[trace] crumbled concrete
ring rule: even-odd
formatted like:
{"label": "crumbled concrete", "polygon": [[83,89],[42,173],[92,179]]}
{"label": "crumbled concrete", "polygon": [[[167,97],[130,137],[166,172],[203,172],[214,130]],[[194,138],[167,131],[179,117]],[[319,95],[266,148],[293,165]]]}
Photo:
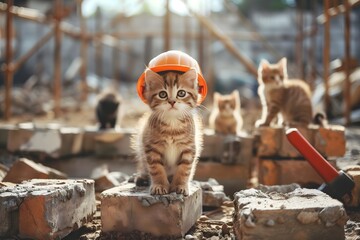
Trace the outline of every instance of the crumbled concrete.
{"label": "crumbled concrete", "polygon": [[[318,150],[321,155],[328,157],[337,157],[344,156],[346,148],[345,135],[345,128],[342,126],[334,125],[330,125],[326,128],[315,125],[311,125],[307,128],[299,126],[297,127],[304,137]],[[285,133],[286,129],[281,127],[262,127],[257,129],[257,135],[258,143],[257,155],[260,157],[282,157],[289,158],[302,157],[301,155],[288,141]]]}
{"label": "crumbled concrete", "polygon": [[185,236],[186,232],[192,227],[201,214],[202,210],[202,197],[200,188],[190,183],[189,196],[185,197],[180,194],[172,193],[167,195],[157,196],[150,195],[148,187],[137,187],[132,183],[128,183],[105,191],[101,195],[101,211],[102,231],[107,232],[125,232],[139,231],[152,234],[156,236],[171,236],[176,237]]}
{"label": "crumbled concrete", "polygon": [[351,192],[351,196],[346,196],[343,198],[344,204],[348,207],[359,207],[360,205],[360,166],[356,165],[357,166],[349,166],[342,170],[346,171],[344,172],[346,173],[352,177],[355,183],[355,185]]}
{"label": "crumbled concrete", "polygon": [[101,192],[108,189],[118,186],[123,182],[128,180],[129,178],[130,177],[126,174],[121,172],[109,172],[108,166],[105,164],[94,169],[91,175],[91,178],[95,180],[95,188],[96,192]]}
{"label": "crumbled concrete", "polygon": [[96,209],[94,186],[94,181],[90,180],[50,180],[35,179],[13,186],[4,187],[0,188],[0,236],[5,236],[18,235],[22,237],[37,239],[56,239],[63,238],[73,230],[78,228],[90,221]]}
{"label": "crumbled concrete", "polygon": [[41,179],[63,179],[67,178],[66,174],[63,173],[55,169],[47,167],[41,164],[37,163],[25,158],[20,158],[20,159],[16,161],[7,173],[5,177],[4,176],[3,181],[16,183],[20,183],[25,180],[36,179],[34,178]]}
{"label": "crumbled concrete", "polygon": [[211,178],[209,178],[207,182],[196,181],[195,183],[199,185],[199,186],[202,190],[202,197],[203,203],[202,201],[203,206],[210,207],[220,207],[223,203],[225,201],[231,200],[225,195],[224,190],[224,186],[219,184],[215,179]]}
{"label": "crumbled concrete", "polygon": [[345,239],[344,228],[348,218],[342,203],[315,189],[308,189],[296,188],[294,191],[286,193],[271,192],[267,193],[254,189],[243,190],[235,194],[234,207],[235,205],[234,224],[234,229],[237,239],[241,240],[252,239],[276,239],[283,240],[292,239],[296,240],[309,239],[328,239],[333,240]]}

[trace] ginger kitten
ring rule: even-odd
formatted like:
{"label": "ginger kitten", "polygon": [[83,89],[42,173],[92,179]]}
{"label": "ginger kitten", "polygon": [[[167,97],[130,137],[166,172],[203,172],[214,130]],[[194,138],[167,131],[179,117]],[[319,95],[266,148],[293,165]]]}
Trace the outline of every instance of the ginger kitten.
{"label": "ginger kitten", "polygon": [[222,95],[216,92],[214,94],[214,106],[209,118],[209,124],[211,128],[215,130],[216,133],[227,134],[238,134],[242,128],[243,124],[243,120],[241,115],[240,100],[239,92],[235,89],[231,94],[227,95]]}
{"label": "ginger kitten", "polygon": [[293,125],[307,125],[312,122],[312,117],[311,90],[307,83],[301,80],[297,80],[293,79],[289,80],[287,74],[286,58],[282,58],[277,64],[271,64],[265,60],[261,60],[258,70],[258,79],[259,85],[258,92],[262,106],[262,117],[256,122],[256,126],[269,126],[275,117],[280,113],[280,119],[284,120],[278,124]]}
{"label": "ginger kitten", "polygon": [[198,159],[202,146],[202,132],[201,119],[197,112],[197,103],[200,96],[198,92],[197,73],[195,69],[191,69],[184,73],[169,71],[158,74],[147,68],[145,75],[145,88],[144,95],[151,110],[152,111],[141,120],[140,129],[137,135],[134,139],[134,147],[136,151],[138,163],[138,168],[136,184],[141,185],[150,178],[151,185],[150,192],[153,195],[162,195],[171,192],[175,192],[179,194],[188,195],[189,191],[188,185],[193,176]]}

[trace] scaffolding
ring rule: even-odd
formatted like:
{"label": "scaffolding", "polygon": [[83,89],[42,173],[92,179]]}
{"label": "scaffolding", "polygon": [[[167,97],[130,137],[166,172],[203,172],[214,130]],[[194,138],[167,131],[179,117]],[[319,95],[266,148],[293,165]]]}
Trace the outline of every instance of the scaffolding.
{"label": "scaffolding", "polygon": [[[48,41],[53,37],[54,43],[53,61],[54,67],[53,77],[54,109],[55,117],[59,117],[61,113],[60,109],[62,92],[61,59],[61,49],[63,35],[69,36],[81,43],[80,57],[81,61],[80,73],[81,81],[81,101],[87,99],[88,91],[86,78],[88,69],[87,64],[89,42],[93,42],[95,47],[95,58],[98,63],[95,70],[98,76],[102,76],[102,45],[109,45],[113,50],[114,78],[117,73],[116,69],[119,65],[118,50],[134,56],[131,47],[121,44],[119,40],[126,35],[134,37],[141,36],[134,32],[109,34],[103,31],[100,10],[96,14],[96,33],[87,32],[87,24],[81,10],[82,0],[75,1],[78,12],[80,27],[77,27],[63,21],[69,13],[63,10],[63,0],[53,0],[54,11],[50,19],[38,10],[14,6],[12,0],[7,0],[6,3],[0,3],[0,12],[6,13],[5,40],[6,44],[5,63],[2,68],[5,78],[5,85],[4,118],[8,121],[11,117],[11,96],[14,74],[22,65]],[[344,36],[345,44],[345,67],[350,62],[350,14],[351,8],[360,4],[360,0],[345,0],[343,4],[333,0],[323,0],[324,7],[322,15],[316,17],[316,4],[312,0],[312,21],[310,30],[304,30],[303,7],[302,0],[298,3],[296,17],[297,34],[294,38],[296,45],[295,55],[298,75],[312,84],[317,74],[315,60],[316,36],[318,32],[318,22],[324,26],[323,75],[325,90],[324,106],[328,113],[330,108],[329,86],[330,40],[330,22],[331,18],[340,14],[344,14],[345,24]],[[184,18],[185,31],[184,36],[186,49],[190,48],[190,38],[198,41],[199,66],[204,67],[204,41],[210,41],[215,39],[221,42],[224,46],[245,68],[251,74],[256,77],[257,69],[254,63],[238,49],[234,43],[234,39],[244,39],[241,35],[234,36],[224,33],[213,23],[209,17],[191,9],[187,0],[182,0],[192,16],[198,21],[201,30],[196,34],[188,32],[189,26],[188,18]],[[20,18],[42,24],[51,25],[51,30],[39,39],[27,52],[17,59],[13,58],[12,38],[14,17]],[[260,42],[264,48],[276,58],[282,57],[265,37],[260,34],[255,27],[247,18],[234,8],[233,2],[229,0],[224,0],[224,6],[231,14],[236,14],[239,21],[250,33],[249,38]],[[169,6],[170,0],[166,0],[166,12],[163,18],[162,34],[164,51],[171,49],[171,40],[179,35],[171,28],[171,12]],[[344,93],[345,106],[344,110],[345,124],[351,124],[350,113],[350,69],[347,66]],[[306,77],[303,66],[304,56],[303,41],[310,36],[312,43],[308,53],[308,59],[312,66],[310,77]],[[157,33],[147,34],[145,38],[145,62],[151,58],[152,40]],[[120,23],[125,16],[116,16],[110,23]],[[213,88],[213,79],[209,79],[210,92]],[[207,30],[207,36],[203,30]]]}

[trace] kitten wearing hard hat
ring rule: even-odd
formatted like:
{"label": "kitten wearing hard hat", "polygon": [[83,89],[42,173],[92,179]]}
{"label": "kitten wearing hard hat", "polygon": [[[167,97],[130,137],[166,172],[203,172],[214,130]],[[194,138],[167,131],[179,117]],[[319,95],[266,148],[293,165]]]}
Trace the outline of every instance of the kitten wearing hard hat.
{"label": "kitten wearing hard hat", "polygon": [[137,185],[143,185],[142,183],[150,178],[150,193],[154,195],[161,195],[173,192],[185,195],[189,195],[189,182],[193,177],[195,169],[202,146],[202,125],[200,115],[197,110],[199,98],[201,97],[198,91],[197,70],[191,69],[184,73],[173,71],[168,71],[160,73],[147,69],[145,73],[145,85],[144,96],[151,110],[152,111],[141,119],[140,129],[134,140],[138,163],[138,176],[136,180]]}

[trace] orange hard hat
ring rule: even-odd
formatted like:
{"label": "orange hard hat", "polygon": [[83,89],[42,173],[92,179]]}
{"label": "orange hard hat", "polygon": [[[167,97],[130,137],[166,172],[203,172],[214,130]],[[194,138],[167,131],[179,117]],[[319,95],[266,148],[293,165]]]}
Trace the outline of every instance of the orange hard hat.
{"label": "orange hard hat", "polygon": [[[151,60],[148,67],[151,70],[155,72],[172,71],[186,72],[190,69],[193,68],[197,71],[198,75],[198,91],[201,96],[198,102],[199,105],[205,98],[207,94],[207,85],[205,80],[201,72],[199,65],[196,60],[187,54],[183,52],[175,50],[173,50],[162,53]],[[139,96],[144,103],[148,103],[143,94],[145,89],[145,70],[138,79],[137,86],[137,92]]]}

